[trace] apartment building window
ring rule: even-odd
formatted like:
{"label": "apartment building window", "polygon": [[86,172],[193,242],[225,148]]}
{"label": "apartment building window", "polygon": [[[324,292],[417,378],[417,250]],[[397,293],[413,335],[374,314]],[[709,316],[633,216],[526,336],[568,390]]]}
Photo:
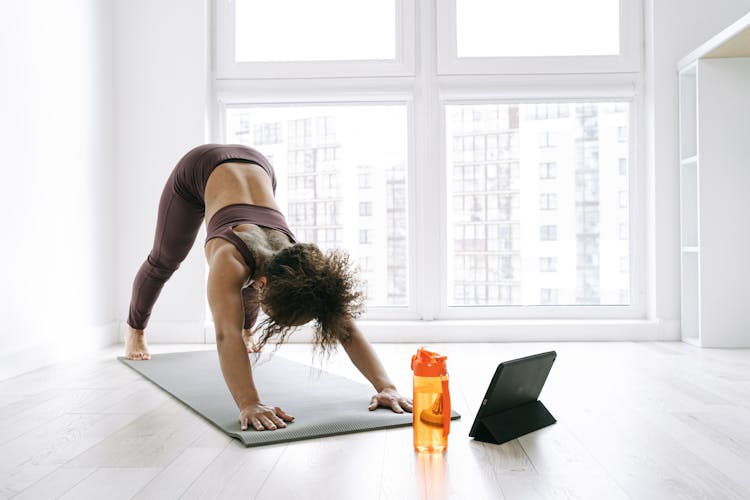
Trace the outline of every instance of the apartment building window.
{"label": "apartment building window", "polygon": [[362,216],[372,216],[373,214],[373,203],[371,202],[360,202],[359,205],[359,215]]}
{"label": "apartment building window", "polygon": [[552,162],[545,162],[540,164],[540,179],[555,179],[557,175],[557,165]]}
{"label": "apartment building window", "polygon": [[558,289],[542,288],[540,291],[540,305],[551,305],[558,304],[559,299],[558,298]]}
{"label": "apartment building window", "polygon": [[557,257],[540,257],[540,263],[539,268],[540,272],[548,273],[557,271]]}
{"label": "apartment building window", "polygon": [[362,244],[368,244],[372,243],[372,230],[366,229],[360,229],[359,232],[359,243]]}
{"label": "apartment building window", "polygon": [[557,226],[553,225],[541,225],[540,228],[540,241],[552,241],[557,240]]}
{"label": "apartment building window", "polygon": [[550,148],[555,146],[555,140],[553,132],[540,132],[539,135],[539,148]]}
{"label": "apartment building window", "polygon": [[[255,124],[254,128],[254,142],[259,145],[266,144],[275,144],[282,141],[281,134],[282,128],[282,124],[278,122],[274,123]],[[248,117],[244,117],[245,122],[248,123]]]}
{"label": "apartment building window", "polygon": [[364,189],[371,188],[372,186],[372,174],[371,174],[367,172],[361,172],[358,177],[359,181],[358,186],[360,189]]}
{"label": "apartment building window", "polygon": [[569,107],[558,103],[540,103],[538,104],[534,104],[527,107],[525,116],[527,120],[544,120],[561,118],[565,118],[569,116]]}
{"label": "apartment building window", "polygon": [[539,195],[540,197],[540,207],[539,205],[540,210],[555,210],[557,207],[557,195],[553,193],[543,193]]}
{"label": "apartment building window", "polygon": [[360,269],[364,272],[372,272],[374,269],[374,265],[375,259],[371,256],[361,256],[359,260]]}

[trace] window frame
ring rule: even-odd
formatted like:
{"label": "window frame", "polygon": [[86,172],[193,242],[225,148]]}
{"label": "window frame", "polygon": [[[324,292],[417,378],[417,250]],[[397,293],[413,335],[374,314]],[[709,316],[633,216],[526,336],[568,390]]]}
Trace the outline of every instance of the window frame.
{"label": "window frame", "polygon": [[438,28],[437,46],[438,68],[439,74],[446,75],[520,74],[564,74],[587,73],[632,73],[641,71],[643,30],[643,8],[641,0],[619,0],[620,38],[620,55],[589,56],[485,57],[459,58],[457,52],[456,0],[439,0],[436,11]]}
{"label": "window frame", "polygon": [[[643,94],[637,91],[640,87],[640,79],[632,74],[620,84],[612,82],[608,84],[582,84],[573,88],[557,86],[558,76],[538,78],[547,95],[543,97],[539,89],[517,89],[513,91],[517,97],[509,98],[505,90],[487,87],[483,94],[472,88],[473,99],[460,98],[461,90],[453,88],[444,94],[445,98],[441,100],[441,142],[438,150],[442,153],[441,170],[441,183],[445,188],[446,201],[441,208],[443,229],[441,245],[441,269],[445,270],[440,283],[441,296],[435,319],[451,320],[488,319],[519,320],[582,319],[642,319],[646,317],[646,260],[645,179],[640,168],[644,163],[641,150],[643,128],[637,125],[641,122],[640,111],[643,106]],[[450,305],[449,293],[453,268],[446,267],[452,262],[452,243],[448,237],[450,233],[447,212],[448,198],[450,191],[448,177],[449,168],[445,154],[447,145],[446,128],[446,105],[457,104],[493,104],[498,103],[579,102],[590,103],[626,100],[630,106],[629,124],[630,140],[628,151],[628,191],[629,195],[628,214],[628,241],[630,264],[629,282],[630,304],[624,305],[576,305],[518,305],[470,306]],[[539,226],[531,231],[540,231]]]}
{"label": "window frame", "polygon": [[[394,75],[370,73],[375,67],[334,79],[337,71],[325,62],[302,78],[301,70],[286,75],[259,73],[228,78],[215,67],[208,136],[213,142],[225,142],[225,112],[228,105],[262,106],[349,104],[406,104],[408,137],[407,194],[409,237],[408,306],[368,306],[363,320],[504,320],[605,319],[620,320],[643,319],[647,317],[646,185],[645,162],[641,149],[644,125],[641,113],[644,103],[641,67],[631,72],[612,73],[602,70],[588,74],[562,74],[553,72],[529,74],[440,74],[437,68],[439,45],[437,14],[442,6],[420,1],[412,39],[415,45],[412,73]],[[447,209],[450,188],[447,183],[445,106],[449,104],[481,104],[501,102],[593,102],[623,100],[630,103],[630,141],[627,163],[630,278],[630,305],[498,306],[449,306],[448,274],[452,272]],[[641,0],[633,0],[640,12]]]}
{"label": "window frame", "polygon": [[395,58],[391,60],[359,60],[313,61],[257,62],[235,62],[235,0],[214,0],[214,43],[215,79],[257,79],[359,77],[366,76],[413,76],[415,71],[415,30],[416,14],[415,0],[390,0],[396,3],[396,25]]}
{"label": "window frame", "polygon": [[[227,110],[233,107],[265,107],[314,106],[335,106],[400,105],[406,108],[407,123],[406,128],[408,132],[407,143],[406,173],[407,179],[407,219],[409,228],[415,228],[417,223],[415,186],[413,180],[415,176],[414,125],[414,103],[411,95],[403,89],[377,94],[362,92],[345,100],[330,92],[326,85],[319,82],[307,81],[298,81],[293,85],[294,89],[279,90],[275,85],[266,86],[264,81],[251,98],[246,90],[233,84],[218,87],[212,115],[212,122],[216,124],[212,129],[213,142],[225,142],[226,134],[225,126]],[[417,251],[414,231],[410,231],[407,241],[408,280],[407,285],[407,304],[403,306],[381,305],[368,305],[363,318],[370,320],[417,320],[421,318],[417,311],[417,294],[423,292],[418,289]],[[282,205],[286,199],[279,195],[284,188],[285,180],[278,177],[277,199]],[[360,234],[358,228],[357,240]]]}

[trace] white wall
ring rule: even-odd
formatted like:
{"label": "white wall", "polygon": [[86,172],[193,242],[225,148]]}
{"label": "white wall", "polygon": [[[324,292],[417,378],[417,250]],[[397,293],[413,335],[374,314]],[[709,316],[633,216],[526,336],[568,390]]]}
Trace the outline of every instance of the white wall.
{"label": "white wall", "polygon": [[[206,141],[206,124],[209,69],[208,62],[208,0],[120,0],[115,2],[114,17],[115,128],[116,234],[116,316],[122,326],[127,318],[132,282],[136,272],[150,250],[153,241],[159,197],[165,181],[177,161],[191,148]],[[202,342],[205,317],[205,265],[202,251],[204,235],[201,231],[190,255],[166,285],[153,311],[147,332],[151,342]]]}
{"label": "white wall", "polygon": [[750,11],[750,0],[646,0],[646,61],[645,87],[646,113],[646,156],[651,174],[648,179],[653,218],[649,233],[652,276],[650,310],[652,317],[660,319],[675,339],[679,338],[680,297],[679,198],[679,163],[677,61],[695,48]]}
{"label": "white wall", "polygon": [[76,358],[115,340],[113,289],[114,266],[112,154],[112,74],[111,51],[112,3],[104,0],[62,0],[4,1],[0,5],[0,131],[1,169],[0,224],[2,228],[0,298],[0,378],[60,360]]}

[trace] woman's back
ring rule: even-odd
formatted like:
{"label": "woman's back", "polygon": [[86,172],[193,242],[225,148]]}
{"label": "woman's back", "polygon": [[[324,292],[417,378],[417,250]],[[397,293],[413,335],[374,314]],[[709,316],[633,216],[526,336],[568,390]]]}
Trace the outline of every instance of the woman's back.
{"label": "woman's back", "polygon": [[226,206],[239,203],[263,206],[279,210],[279,206],[275,200],[271,178],[265,170],[257,164],[244,162],[226,162],[216,167],[210,175],[204,192],[205,206],[205,220],[207,224],[218,210]]}

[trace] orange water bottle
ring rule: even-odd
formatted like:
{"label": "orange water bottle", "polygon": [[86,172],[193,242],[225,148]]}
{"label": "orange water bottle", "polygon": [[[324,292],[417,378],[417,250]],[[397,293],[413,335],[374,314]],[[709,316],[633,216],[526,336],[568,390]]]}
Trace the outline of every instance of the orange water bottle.
{"label": "orange water bottle", "polygon": [[413,430],[415,450],[419,452],[443,452],[447,451],[448,437],[450,429],[451,408],[446,363],[447,357],[427,350],[423,348],[419,348],[416,355],[412,355],[413,385]]}

